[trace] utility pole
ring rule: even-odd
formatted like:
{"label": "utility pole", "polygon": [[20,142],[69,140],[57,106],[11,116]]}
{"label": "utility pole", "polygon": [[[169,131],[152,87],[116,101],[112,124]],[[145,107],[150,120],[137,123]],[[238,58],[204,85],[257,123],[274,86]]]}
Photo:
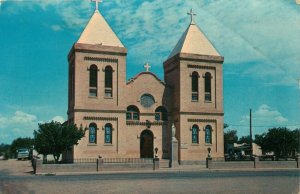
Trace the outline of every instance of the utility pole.
{"label": "utility pole", "polygon": [[251,155],[250,155],[252,159],[253,155],[253,149],[252,142],[253,144],[252,135],[252,112],[250,108],[250,141]]}

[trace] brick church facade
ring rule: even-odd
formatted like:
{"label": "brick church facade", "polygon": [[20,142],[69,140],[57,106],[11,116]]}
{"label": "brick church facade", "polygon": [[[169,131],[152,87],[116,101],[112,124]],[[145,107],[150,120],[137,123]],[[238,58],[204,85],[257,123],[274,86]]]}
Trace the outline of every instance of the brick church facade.
{"label": "brick church facade", "polygon": [[223,142],[223,101],[222,64],[224,59],[213,46],[192,19],[186,30],[169,56],[163,64],[164,72],[164,81],[160,79],[150,71],[146,65],[147,70],[126,81],[126,60],[127,50],[97,9],[93,14],[77,42],[73,45],[68,56],[69,70],[68,121],[75,124],[85,130],[85,135],[73,149],[71,154],[71,158],[95,158],[99,156],[106,158],[152,158],[155,154],[155,148],[159,149],[157,153],[159,158],[170,159],[171,129],[173,122],[176,128],[176,137],[179,143],[178,152],[178,159],[180,164],[192,164],[204,162],[208,154],[207,148],[211,148],[212,157],[222,158],[224,153]]}

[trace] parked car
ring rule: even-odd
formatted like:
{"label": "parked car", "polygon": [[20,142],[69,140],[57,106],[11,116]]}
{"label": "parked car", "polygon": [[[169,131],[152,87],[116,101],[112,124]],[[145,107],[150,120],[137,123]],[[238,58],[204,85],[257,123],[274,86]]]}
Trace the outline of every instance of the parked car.
{"label": "parked car", "polygon": [[29,149],[25,148],[20,148],[22,149],[18,149],[17,152],[17,159],[19,160],[23,159],[21,160],[25,159],[29,159],[29,155],[30,155]]}

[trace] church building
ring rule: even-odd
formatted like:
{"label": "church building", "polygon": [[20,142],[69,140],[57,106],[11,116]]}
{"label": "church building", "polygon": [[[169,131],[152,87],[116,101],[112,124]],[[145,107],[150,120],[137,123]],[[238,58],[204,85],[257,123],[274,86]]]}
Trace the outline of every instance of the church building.
{"label": "church building", "polygon": [[175,136],[178,141],[178,164],[199,164],[204,162],[208,154],[208,148],[210,148],[210,155],[215,158],[224,158],[223,135],[223,89],[222,66],[224,59],[218,52],[193,20],[194,12],[190,12],[191,22],[187,24],[187,28],[168,57],[163,63],[164,80],[162,80],[149,70],[150,66],[146,63],[144,71],[131,78],[126,80],[126,60],[127,50],[97,8],[77,41],[71,49],[68,56],[69,68],[68,123],[74,123],[85,130],[85,135],[73,149],[71,155],[72,159],[85,158],[97,158],[99,155],[104,158],[153,158],[155,154],[162,159],[169,159],[171,154],[172,124],[176,129]]}

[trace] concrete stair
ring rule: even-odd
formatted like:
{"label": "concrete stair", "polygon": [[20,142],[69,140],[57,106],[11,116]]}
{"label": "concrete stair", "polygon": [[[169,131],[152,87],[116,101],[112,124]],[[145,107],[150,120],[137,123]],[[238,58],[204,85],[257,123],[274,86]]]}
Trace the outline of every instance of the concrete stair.
{"label": "concrete stair", "polygon": [[169,168],[169,159],[160,159],[159,163],[159,167],[162,168]]}

